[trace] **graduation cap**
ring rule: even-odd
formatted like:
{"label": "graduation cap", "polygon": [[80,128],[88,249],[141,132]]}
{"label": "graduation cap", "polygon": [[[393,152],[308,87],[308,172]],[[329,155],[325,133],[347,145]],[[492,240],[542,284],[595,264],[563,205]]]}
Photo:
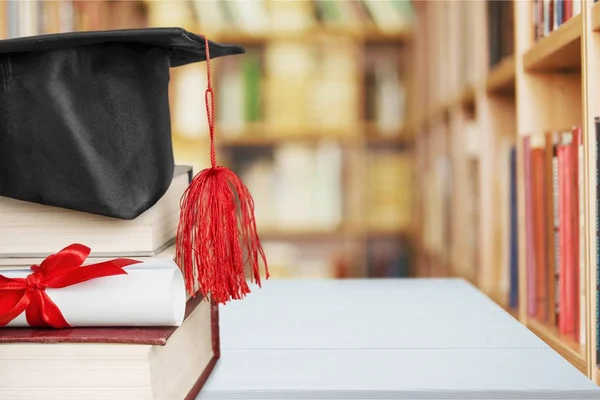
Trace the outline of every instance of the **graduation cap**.
{"label": "graduation cap", "polygon": [[[170,68],[220,57],[245,53],[243,47],[216,43],[180,28],[150,28],[53,34],[0,40],[0,196],[127,220],[135,218],[155,204],[166,192],[172,181],[174,169],[168,90]],[[211,140],[211,166],[196,176],[182,199],[181,215],[177,237],[177,258],[186,275],[189,292],[194,294],[198,288],[218,302],[243,297],[249,290],[244,279],[244,268],[249,263],[259,284],[258,257],[266,262],[256,231],[252,200],[246,187],[230,170],[217,165],[214,150],[214,97],[209,76],[206,97]]]}

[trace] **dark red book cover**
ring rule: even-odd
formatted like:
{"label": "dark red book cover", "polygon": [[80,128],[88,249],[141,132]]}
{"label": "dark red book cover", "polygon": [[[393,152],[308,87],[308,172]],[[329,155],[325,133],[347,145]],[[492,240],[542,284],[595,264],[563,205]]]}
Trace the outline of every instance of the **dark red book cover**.
{"label": "dark red book cover", "polygon": [[580,335],[580,287],[580,281],[579,277],[580,273],[580,211],[579,174],[584,171],[579,171],[579,147],[582,142],[582,134],[581,127],[577,126],[572,128],[573,138],[570,148],[572,159],[572,173],[571,177],[572,181],[572,186],[573,228],[573,249],[571,273],[572,284],[573,322],[573,333],[576,339],[579,343]]}
{"label": "dark red book cover", "polygon": [[545,241],[546,233],[546,219],[544,203],[545,203],[545,170],[544,165],[545,161],[544,148],[532,148],[531,153],[531,170],[532,178],[531,182],[532,202],[535,206],[532,208],[533,216],[533,235],[535,251],[535,282],[536,294],[535,298],[536,306],[536,310],[535,317],[540,321],[547,321],[547,278],[546,255]]}
{"label": "dark red book cover", "polygon": [[[561,23],[563,23],[569,20],[573,15],[573,13],[572,0],[563,0],[563,17]],[[575,1],[579,1],[581,0],[577,0]]]}
{"label": "dark red book cover", "polygon": [[554,135],[551,131],[545,134],[544,164],[545,180],[545,199],[544,203],[545,211],[545,242],[547,290],[547,297],[546,310],[548,323],[556,325],[556,286],[555,243],[555,224],[554,209],[555,205],[554,200],[554,179],[553,158],[555,154]]}
{"label": "dark red book cover", "polygon": [[579,294],[573,291],[576,288],[574,280],[575,279],[576,255],[576,229],[575,220],[579,218],[575,213],[576,210],[575,203],[577,199],[574,189],[576,186],[576,175],[574,175],[574,163],[577,162],[577,153],[574,154],[572,143],[562,147],[563,160],[560,173],[562,178],[561,187],[561,195],[564,200],[563,203],[560,225],[564,233],[561,245],[561,252],[564,256],[562,262],[560,273],[560,286],[561,290],[560,297],[561,312],[559,322],[559,330],[561,334],[571,335],[575,335],[575,299]]}
{"label": "dark red book cover", "polygon": [[567,147],[563,145],[559,145],[557,149],[558,159],[558,170],[559,212],[559,283],[558,287],[559,293],[559,304],[558,327],[560,332],[566,331],[565,325],[566,319],[565,305],[566,303],[566,287],[565,283],[566,267],[567,262],[566,257],[567,241],[566,236],[567,230],[565,210],[566,202],[566,164],[566,155]]}
{"label": "dark red book cover", "polygon": [[[11,328],[0,328],[0,344],[19,343],[109,343],[164,346],[178,327],[158,327],[120,328],[81,328],[59,329]],[[214,355],[184,400],[194,400],[210,375],[220,357],[220,344],[219,325],[218,304],[211,304],[211,313],[212,346]],[[197,296],[187,301],[185,319],[189,316],[202,301],[203,296]]]}

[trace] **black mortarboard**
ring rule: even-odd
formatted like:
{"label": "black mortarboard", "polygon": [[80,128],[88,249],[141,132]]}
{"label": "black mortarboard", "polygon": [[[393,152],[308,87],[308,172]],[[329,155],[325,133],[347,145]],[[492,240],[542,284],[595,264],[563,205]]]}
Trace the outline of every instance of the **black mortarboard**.
{"label": "black mortarboard", "polygon": [[[172,180],[174,168],[168,95],[169,68],[206,60],[205,38],[178,28],[152,28],[143,29],[66,33],[0,40],[0,196],[124,219],[133,219],[156,203],[168,188]],[[244,53],[244,48],[208,41],[211,58]],[[198,112],[202,111],[204,104],[198,104]]]}

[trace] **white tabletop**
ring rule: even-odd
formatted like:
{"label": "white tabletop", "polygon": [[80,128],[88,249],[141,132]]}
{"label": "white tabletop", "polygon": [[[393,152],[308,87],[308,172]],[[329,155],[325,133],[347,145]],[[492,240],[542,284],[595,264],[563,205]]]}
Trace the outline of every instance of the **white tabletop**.
{"label": "white tabletop", "polygon": [[468,283],[457,279],[364,280],[271,280],[244,299],[220,307],[222,358],[197,399],[409,399],[569,399],[600,398],[600,389],[500,307]]}

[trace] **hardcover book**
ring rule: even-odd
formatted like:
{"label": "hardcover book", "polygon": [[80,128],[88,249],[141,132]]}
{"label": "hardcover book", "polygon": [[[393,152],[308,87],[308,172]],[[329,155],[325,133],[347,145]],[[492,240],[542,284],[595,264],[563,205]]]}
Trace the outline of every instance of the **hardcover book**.
{"label": "hardcover book", "polygon": [[165,195],[152,207],[134,220],[125,220],[16,200],[0,196],[0,258],[33,258],[44,257],[59,249],[76,242],[84,244],[92,249],[91,257],[149,257],[157,254],[173,244],[179,218],[181,196],[187,188],[191,179],[192,169],[188,166],[177,166],[170,186]]}
{"label": "hardcover book", "polygon": [[185,320],[180,327],[118,328],[35,329],[25,328],[4,328],[0,330],[0,400],[66,400],[71,399],[152,400],[195,399],[211,372],[220,356],[218,306],[198,296],[187,301]]}

